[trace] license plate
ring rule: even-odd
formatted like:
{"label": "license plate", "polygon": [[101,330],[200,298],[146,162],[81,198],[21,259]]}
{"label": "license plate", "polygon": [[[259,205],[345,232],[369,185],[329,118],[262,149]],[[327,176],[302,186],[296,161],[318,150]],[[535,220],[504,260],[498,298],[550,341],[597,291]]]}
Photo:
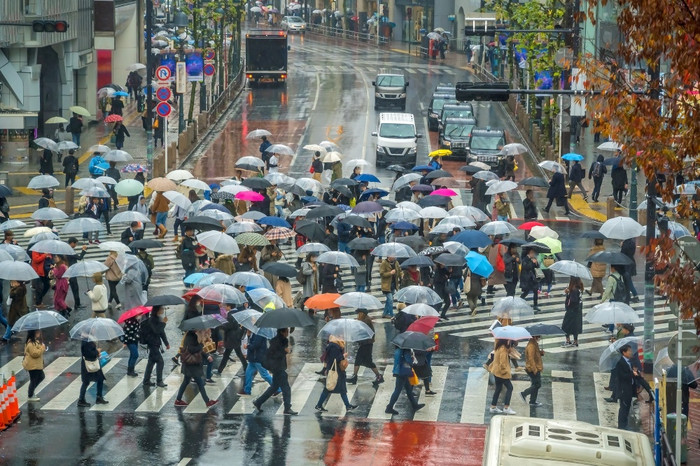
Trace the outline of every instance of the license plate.
{"label": "license plate", "polygon": [[274,81],[274,79],[272,78],[262,78],[261,77],[260,82],[265,83],[273,83]]}

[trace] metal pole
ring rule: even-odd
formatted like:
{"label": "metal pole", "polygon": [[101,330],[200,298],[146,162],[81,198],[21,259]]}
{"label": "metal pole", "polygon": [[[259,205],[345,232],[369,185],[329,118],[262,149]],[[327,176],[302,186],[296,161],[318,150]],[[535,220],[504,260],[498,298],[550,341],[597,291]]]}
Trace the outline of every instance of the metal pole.
{"label": "metal pole", "polygon": [[153,64],[151,40],[151,36],[153,27],[153,0],[146,0],[146,83],[147,89],[146,96],[146,154],[149,173],[153,173],[153,158],[154,146],[152,124],[153,90],[152,86]]}
{"label": "metal pole", "polygon": [[169,171],[168,168],[168,117],[164,117],[163,119],[164,121],[163,136],[164,154],[165,170],[166,174]]}
{"label": "metal pole", "polygon": [[381,8],[381,4],[379,0],[377,2],[376,34],[376,44],[378,48],[380,44],[380,28]]}
{"label": "metal pole", "polygon": [[655,390],[654,390],[656,402],[655,405],[655,418],[654,441],[654,450],[655,462],[656,466],[661,466],[662,462],[661,453],[661,426],[660,407],[659,402],[660,390],[659,388],[660,382],[658,378],[654,378],[655,386]]}
{"label": "metal pole", "polygon": [[631,165],[630,184],[630,188],[629,193],[630,197],[629,204],[629,217],[636,221],[638,220],[637,203],[638,188],[637,175],[637,168],[636,157]]}
{"label": "metal pole", "polygon": [[[654,312],[655,308],[654,297],[654,279],[655,273],[653,251],[647,251],[646,257],[645,268],[644,307],[644,340],[643,344],[644,352],[644,362],[643,364],[644,372],[648,374],[653,373],[654,331]],[[656,231],[656,180],[653,178],[647,181],[647,191],[646,195],[647,205],[646,236],[646,245],[649,246],[655,237]]]}
{"label": "metal pole", "polygon": [[683,345],[682,341],[683,337],[683,320],[681,312],[679,308],[677,322],[678,331],[677,340],[677,362],[676,402],[675,447],[675,452],[676,464],[680,464],[682,455],[681,454],[682,412],[682,376],[683,362],[682,351]]}
{"label": "metal pole", "polygon": [[564,115],[563,104],[563,96],[559,94],[558,99],[559,112],[558,119],[558,131],[559,135],[558,142],[558,162],[561,163],[562,150],[563,146],[563,119]]}

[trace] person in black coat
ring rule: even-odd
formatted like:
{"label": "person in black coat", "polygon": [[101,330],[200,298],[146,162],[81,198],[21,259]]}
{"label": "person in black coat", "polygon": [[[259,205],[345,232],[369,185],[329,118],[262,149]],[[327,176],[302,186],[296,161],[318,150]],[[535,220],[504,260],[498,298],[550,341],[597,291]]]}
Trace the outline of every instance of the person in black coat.
{"label": "person in black coat", "polygon": [[554,200],[556,199],[558,205],[565,207],[565,214],[568,215],[570,214],[569,208],[566,199],[567,194],[566,190],[564,173],[555,172],[552,177],[549,183],[549,188],[547,193],[548,203],[544,210],[544,212],[548,213]]}
{"label": "person in black coat", "polygon": [[521,288],[522,292],[520,296],[523,300],[531,291],[533,294],[533,307],[536,312],[539,311],[538,304],[538,295],[539,283],[536,277],[535,269],[539,268],[534,249],[528,249],[523,258],[520,275]]}
{"label": "person in black coat", "polygon": [[[573,346],[578,347],[578,336],[583,333],[582,310],[582,298],[583,284],[580,278],[576,277],[571,277],[569,284],[565,291],[566,296],[565,305],[565,313],[561,327],[566,336],[566,340],[562,347],[568,347]],[[570,335],[573,335],[573,344],[570,339]]]}
{"label": "person in black coat", "polygon": [[243,367],[244,371],[247,369],[247,361],[241,350],[242,339],[245,333],[245,329],[242,328],[238,322],[234,319],[233,314],[238,310],[232,309],[230,304],[224,304],[228,312],[227,315],[227,322],[223,325],[221,327],[224,333],[224,337],[223,341],[225,350],[222,356],[220,364],[218,368],[218,374],[222,373],[229,359],[230,355],[234,350]]}
{"label": "person in black coat", "polygon": [[[682,381],[681,379],[682,387],[682,414],[688,417],[689,411],[689,399],[690,395],[689,390],[698,388],[698,383],[695,379],[695,377],[692,372],[688,367],[683,367],[682,372]],[[667,373],[667,377],[677,379],[678,375],[677,364],[668,369]]]}
{"label": "person in black coat", "polygon": [[143,238],[143,229],[141,224],[137,221],[132,221],[129,228],[128,226],[121,234],[120,240],[123,245],[129,246],[132,242]]}
{"label": "person in black coat", "polygon": [[[77,309],[81,307],[80,295],[79,290],[79,286],[77,277],[69,277],[69,283],[74,299],[74,307]],[[69,267],[84,259],[87,249],[87,245],[83,245],[79,253],[73,255],[69,255],[65,256]],[[70,237],[68,240],[68,243],[74,250],[78,244],[78,239],[74,237]]]}
{"label": "person in black coat", "polygon": [[40,158],[39,163],[39,170],[40,174],[45,175],[54,175],[53,162],[53,152],[48,149],[44,149]]}
{"label": "person in black coat", "polygon": [[324,402],[327,400],[331,393],[335,393],[339,394],[348,412],[358,407],[355,405],[351,404],[347,396],[346,373],[345,367],[340,364],[346,359],[345,346],[345,342],[341,339],[331,335],[329,339],[329,343],[326,349],[325,366],[327,374],[332,369],[336,370],[338,376],[336,385],[332,390],[328,390],[325,385],[315,408],[317,412],[323,412],[327,411],[323,406]]}
{"label": "person in black coat", "polygon": [[618,415],[618,429],[627,429],[629,416],[632,400],[636,395],[637,386],[635,381],[640,374],[632,362],[633,353],[630,344],[625,344],[619,350],[622,356],[616,365],[613,373],[617,378],[617,383],[620,405]]}
{"label": "person in black coat", "polygon": [[[218,400],[210,400],[206,392],[203,377],[204,374],[203,369],[204,357],[210,362],[214,361],[211,355],[206,355],[203,350],[204,333],[197,332],[189,330],[186,334],[181,348],[182,358],[182,367],[183,381],[178,391],[175,403],[175,407],[183,407],[189,404],[181,399],[185,391],[192,380],[194,380],[198,387],[203,400],[205,401],[207,408],[211,407],[218,403]],[[188,361],[191,356],[192,360]]]}
{"label": "person in black coat", "polygon": [[611,179],[613,192],[613,196],[615,200],[618,204],[622,202],[623,196],[627,189],[628,181],[627,172],[623,166],[617,165],[613,166],[611,173]]}
{"label": "person in black coat", "polygon": [[584,201],[588,202],[587,201],[587,192],[583,186],[582,181],[585,177],[585,172],[580,163],[580,161],[575,161],[571,168],[569,178],[569,187],[568,196],[570,199],[572,195],[575,188],[578,187],[583,195]]}
{"label": "person in black coat", "polygon": [[[143,383],[144,387],[151,387],[156,385],[159,387],[165,387],[166,385],[163,381],[163,373],[164,361],[160,350],[161,340],[167,349],[171,349],[165,333],[165,327],[167,320],[165,316],[165,309],[161,306],[154,306],[151,311],[149,318],[140,325],[146,327],[142,330],[146,336],[145,340],[149,354],[147,364],[144,375]],[[156,373],[157,381],[155,385],[150,379],[154,364],[156,367]]]}
{"label": "person in black coat", "polygon": [[505,266],[504,275],[506,283],[504,285],[508,296],[515,296],[517,284],[519,279],[519,271],[520,257],[519,257],[516,245],[510,245],[507,252],[504,256],[504,264]]}
{"label": "person in black coat", "polygon": [[121,122],[117,122],[113,130],[113,133],[115,141],[115,146],[119,151],[124,145],[125,137],[130,137],[130,134],[125,125]]}
{"label": "person in black coat", "polygon": [[265,362],[263,366],[272,372],[272,385],[257,399],[253,403],[258,412],[262,413],[262,404],[279,390],[282,391],[284,410],[284,414],[289,415],[299,414],[291,409],[291,388],[288,381],[287,366],[287,354],[291,353],[288,340],[289,328],[278,329],[276,337],[271,339]]}
{"label": "person in black coat", "polygon": [[523,216],[525,220],[532,220],[537,219],[538,215],[536,202],[534,197],[534,193],[532,189],[528,189],[526,192],[526,196],[523,202],[524,213]]}
{"label": "person in black coat", "polygon": [[621,253],[624,254],[632,260],[632,264],[623,266],[621,272],[625,285],[632,294],[631,301],[635,303],[639,301],[638,293],[634,285],[632,277],[637,275],[635,258],[636,248],[636,242],[634,238],[624,240],[621,244]]}
{"label": "person in black coat", "polygon": [[604,163],[604,157],[600,153],[597,157],[595,162],[593,162],[589,170],[588,178],[594,180],[594,188],[592,194],[592,200],[597,203],[599,198],[602,182],[604,177],[607,172],[607,168]]}
{"label": "person in black coat", "polygon": [[336,264],[324,263],[321,272],[322,293],[338,293],[336,286],[336,279],[339,273],[339,268]]}
{"label": "person in black coat", "polygon": [[94,341],[83,341],[81,345],[81,379],[82,383],[80,389],[80,393],[77,407],[90,407],[91,405],[85,399],[86,390],[91,382],[95,382],[97,395],[96,400],[96,404],[109,404],[103,397],[103,384],[105,377],[101,368],[94,372],[88,372],[85,361],[97,361],[99,358],[100,350],[96,345]]}

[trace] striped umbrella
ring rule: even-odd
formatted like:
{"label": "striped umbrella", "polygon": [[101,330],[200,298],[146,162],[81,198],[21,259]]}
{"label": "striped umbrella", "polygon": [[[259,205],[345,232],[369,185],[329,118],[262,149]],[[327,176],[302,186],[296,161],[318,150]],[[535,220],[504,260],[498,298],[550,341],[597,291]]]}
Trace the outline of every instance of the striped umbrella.
{"label": "striped umbrella", "polygon": [[296,236],[296,232],[288,228],[282,227],[275,227],[265,233],[263,236],[269,240],[277,240],[289,238]]}
{"label": "striped umbrella", "polygon": [[256,246],[265,246],[271,244],[266,237],[258,233],[252,232],[247,232],[238,235],[235,239],[239,245]]}

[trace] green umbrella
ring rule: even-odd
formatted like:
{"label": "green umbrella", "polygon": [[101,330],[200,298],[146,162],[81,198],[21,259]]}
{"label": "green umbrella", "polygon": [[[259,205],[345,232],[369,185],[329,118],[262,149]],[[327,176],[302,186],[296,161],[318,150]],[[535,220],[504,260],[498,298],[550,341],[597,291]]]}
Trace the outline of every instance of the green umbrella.
{"label": "green umbrella", "polygon": [[245,232],[247,233],[242,233],[235,237],[236,241],[239,245],[256,246],[265,246],[270,244],[269,240],[262,235],[258,233],[252,232]]}
{"label": "green umbrella", "polygon": [[133,179],[125,179],[120,181],[115,185],[114,189],[117,194],[124,196],[134,196],[139,194],[143,192],[144,188],[143,184],[137,180]]}
{"label": "green umbrella", "polygon": [[562,252],[562,246],[560,241],[556,239],[549,237],[544,237],[537,240],[536,239],[536,243],[544,244],[549,247],[552,254],[556,254]]}

